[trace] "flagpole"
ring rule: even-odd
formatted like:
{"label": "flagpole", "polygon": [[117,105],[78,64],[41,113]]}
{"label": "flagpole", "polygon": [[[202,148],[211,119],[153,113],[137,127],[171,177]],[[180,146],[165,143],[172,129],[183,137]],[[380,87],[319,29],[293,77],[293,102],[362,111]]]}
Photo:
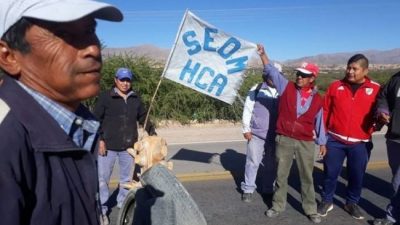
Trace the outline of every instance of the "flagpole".
{"label": "flagpole", "polygon": [[175,51],[178,40],[178,39],[183,28],[183,25],[187,17],[187,15],[189,11],[190,10],[186,9],[184,16],[182,19],[179,29],[175,38],[175,40],[172,49],[169,54],[167,61],[162,74],[161,77],[163,78],[167,69],[169,66],[171,59],[172,56]]}
{"label": "flagpole", "polygon": [[186,9],[184,16],[181,21],[181,23],[174,42],[172,49],[169,54],[167,61],[161,76],[155,91],[153,95],[150,103],[149,108],[146,115],[145,120],[143,127],[144,132],[143,132],[141,137],[138,139],[140,140],[142,139],[145,133],[145,129],[148,122],[149,115],[152,108],[153,103],[156,95],[163,79],[164,79],[167,68],[168,69],[171,59],[172,56],[175,51],[178,40],[181,32],[183,28],[183,25],[187,17],[187,15],[189,11],[190,10]]}

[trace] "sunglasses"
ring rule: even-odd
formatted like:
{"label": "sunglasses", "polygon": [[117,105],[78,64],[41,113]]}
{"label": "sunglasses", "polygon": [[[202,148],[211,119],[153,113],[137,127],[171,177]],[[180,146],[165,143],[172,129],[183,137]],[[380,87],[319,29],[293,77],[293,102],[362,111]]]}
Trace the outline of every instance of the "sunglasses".
{"label": "sunglasses", "polygon": [[303,78],[309,78],[313,76],[312,74],[306,74],[299,71],[296,72],[296,77],[300,77],[299,76]]}
{"label": "sunglasses", "polygon": [[130,83],[132,81],[128,78],[126,78],[118,79],[117,77],[118,81],[122,82],[126,82]]}

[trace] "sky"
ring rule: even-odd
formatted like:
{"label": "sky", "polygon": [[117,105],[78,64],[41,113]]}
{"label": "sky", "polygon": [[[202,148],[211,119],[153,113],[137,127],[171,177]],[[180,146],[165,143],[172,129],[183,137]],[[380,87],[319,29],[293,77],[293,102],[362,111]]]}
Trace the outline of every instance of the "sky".
{"label": "sky", "polygon": [[99,20],[97,32],[100,39],[106,47],[124,48],[147,44],[169,49],[172,47],[185,10],[188,9],[202,19],[229,34],[254,43],[260,43],[264,45],[269,57],[275,60],[285,60],[328,53],[351,52],[369,50],[388,50],[400,47],[400,0],[248,0],[244,1],[232,0],[102,0],[118,7],[124,15],[124,20],[119,23],[108,22]]}

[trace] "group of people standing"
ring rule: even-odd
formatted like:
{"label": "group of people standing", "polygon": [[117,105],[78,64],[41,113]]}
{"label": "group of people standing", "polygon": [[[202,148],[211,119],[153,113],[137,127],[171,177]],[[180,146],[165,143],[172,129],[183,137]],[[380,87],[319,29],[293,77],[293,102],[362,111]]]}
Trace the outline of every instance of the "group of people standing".
{"label": "group of people standing", "polygon": [[[263,178],[261,192],[268,195],[272,195],[272,207],[266,211],[266,216],[272,218],[276,217],[285,210],[288,185],[288,178],[293,161],[295,157],[301,183],[302,208],[310,220],[315,223],[321,222],[321,217],[325,217],[333,208],[333,200],[337,183],[345,158],[347,163],[348,184],[346,190],[346,201],[343,209],[356,219],[365,218],[358,205],[361,195],[363,180],[373,145],[372,140],[372,133],[381,128],[383,124],[388,124],[387,145],[389,162],[393,175],[393,187],[396,193],[392,199],[387,209],[388,217],[381,219],[376,219],[373,224],[392,224],[399,220],[399,199],[397,192],[400,181],[400,171],[397,175],[400,156],[396,151],[400,146],[398,120],[394,115],[398,116],[400,92],[400,75],[396,74],[382,89],[379,84],[371,80],[368,76],[369,61],[363,54],[355,54],[348,61],[344,78],[330,84],[324,96],[319,95],[315,86],[315,81],[318,76],[319,70],[317,65],[310,63],[305,63],[300,67],[295,69],[297,79],[293,82],[288,80],[277,67],[272,65],[262,45],[258,45],[258,52],[264,67],[263,75],[264,83],[258,86],[259,91],[254,87],[250,90],[245,105],[243,115],[243,135],[248,140],[245,173],[245,178],[241,186],[243,192],[242,197],[243,202],[249,202],[256,187],[255,182],[257,171],[260,164],[269,169],[262,174]],[[321,202],[317,205],[315,194],[313,178],[313,172],[315,156],[315,145],[319,145],[319,156],[322,157],[324,176],[322,184]],[[261,161],[263,153],[268,160]],[[265,93],[275,93],[279,95],[266,95]]]}
{"label": "group of people standing", "polygon": [[[121,68],[116,71],[113,88],[100,94],[93,115],[81,102],[99,95],[102,63],[100,42],[96,34],[96,20],[121,21],[123,16],[120,10],[106,3],[86,0],[2,0],[0,7],[0,72],[4,75],[0,81],[0,213],[1,224],[60,225],[95,225],[108,223],[107,212],[108,184],[114,163],[118,157],[121,169],[120,184],[128,182],[133,162],[125,151],[138,137],[136,123],[144,124],[145,110],[138,95],[131,88],[132,72],[126,68]],[[381,91],[379,85],[368,78],[368,59],[359,53],[348,60],[345,78],[330,85],[324,98],[314,89],[319,70],[315,64],[307,63],[296,69],[296,82],[289,81],[270,63],[263,46],[259,45],[258,50],[264,66],[264,83],[254,87],[246,102],[244,117],[244,136],[248,141],[248,145],[245,180],[242,184],[244,201],[250,201],[255,188],[255,178],[265,150],[268,157],[264,164],[268,172],[269,181],[263,188],[264,193],[273,194],[272,207],[265,212],[268,217],[276,217],[285,210],[288,185],[287,181],[294,156],[300,173],[303,210],[312,222],[318,223],[333,207],[332,203],[338,177],[345,157],[349,176],[345,209],[356,219],[364,218],[357,205],[360,198],[363,178],[372,147],[371,133],[382,124],[388,124],[387,143],[389,163],[393,176],[393,186],[395,193],[387,208],[387,217],[373,221],[375,225],[392,224],[400,220],[400,173],[399,169],[400,157],[396,152],[400,147],[400,73],[394,75]],[[315,143],[320,146],[320,155],[324,157],[324,178],[321,204],[317,207],[312,174],[314,162]],[[127,191],[121,188],[117,200],[117,206],[121,206]],[[154,128],[149,122],[145,128],[150,135],[156,135]]]}

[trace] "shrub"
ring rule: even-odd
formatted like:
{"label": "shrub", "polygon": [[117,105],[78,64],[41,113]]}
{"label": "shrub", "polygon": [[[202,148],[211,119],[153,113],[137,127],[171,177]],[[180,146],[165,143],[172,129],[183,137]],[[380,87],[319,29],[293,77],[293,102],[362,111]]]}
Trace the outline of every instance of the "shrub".
{"label": "shrub", "polygon": [[[200,93],[182,85],[174,82],[167,79],[163,79],[157,93],[150,112],[152,121],[173,120],[185,124],[195,121],[198,122],[206,122],[216,120],[226,120],[236,122],[241,121],[243,106],[243,102],[249,89],[254,85],[262,81],[261,75],[263,69],[251,68],[245,72],[245,78],[243,84],[238,92],[238,96],[232,106],[221,101]],[[102,70],[101,90],[110,89],[113,85],[114,74],[118,67],[126,67],[131,69],[134,73],[132,87],[141,97],[145,105],[148,107],[158,84],[160,80],[164,65],[145,57],[134,57],[127,55],[122,56],[114,56],[105,58]],[[326,89],[333,80],[341,79],[344,75],[344,71],[327,71],[321,73],[317,80],[317,84],[320,92],[324,93]],[[382,84],[386,82],[396,71],[392,70],[380,71],[370,71],[370,77],[374,80]],[[290,81],[295,79],[293,70],[289,69],[284,71]],[[94,97],[84,103],[92,109],[96,100]]]}

